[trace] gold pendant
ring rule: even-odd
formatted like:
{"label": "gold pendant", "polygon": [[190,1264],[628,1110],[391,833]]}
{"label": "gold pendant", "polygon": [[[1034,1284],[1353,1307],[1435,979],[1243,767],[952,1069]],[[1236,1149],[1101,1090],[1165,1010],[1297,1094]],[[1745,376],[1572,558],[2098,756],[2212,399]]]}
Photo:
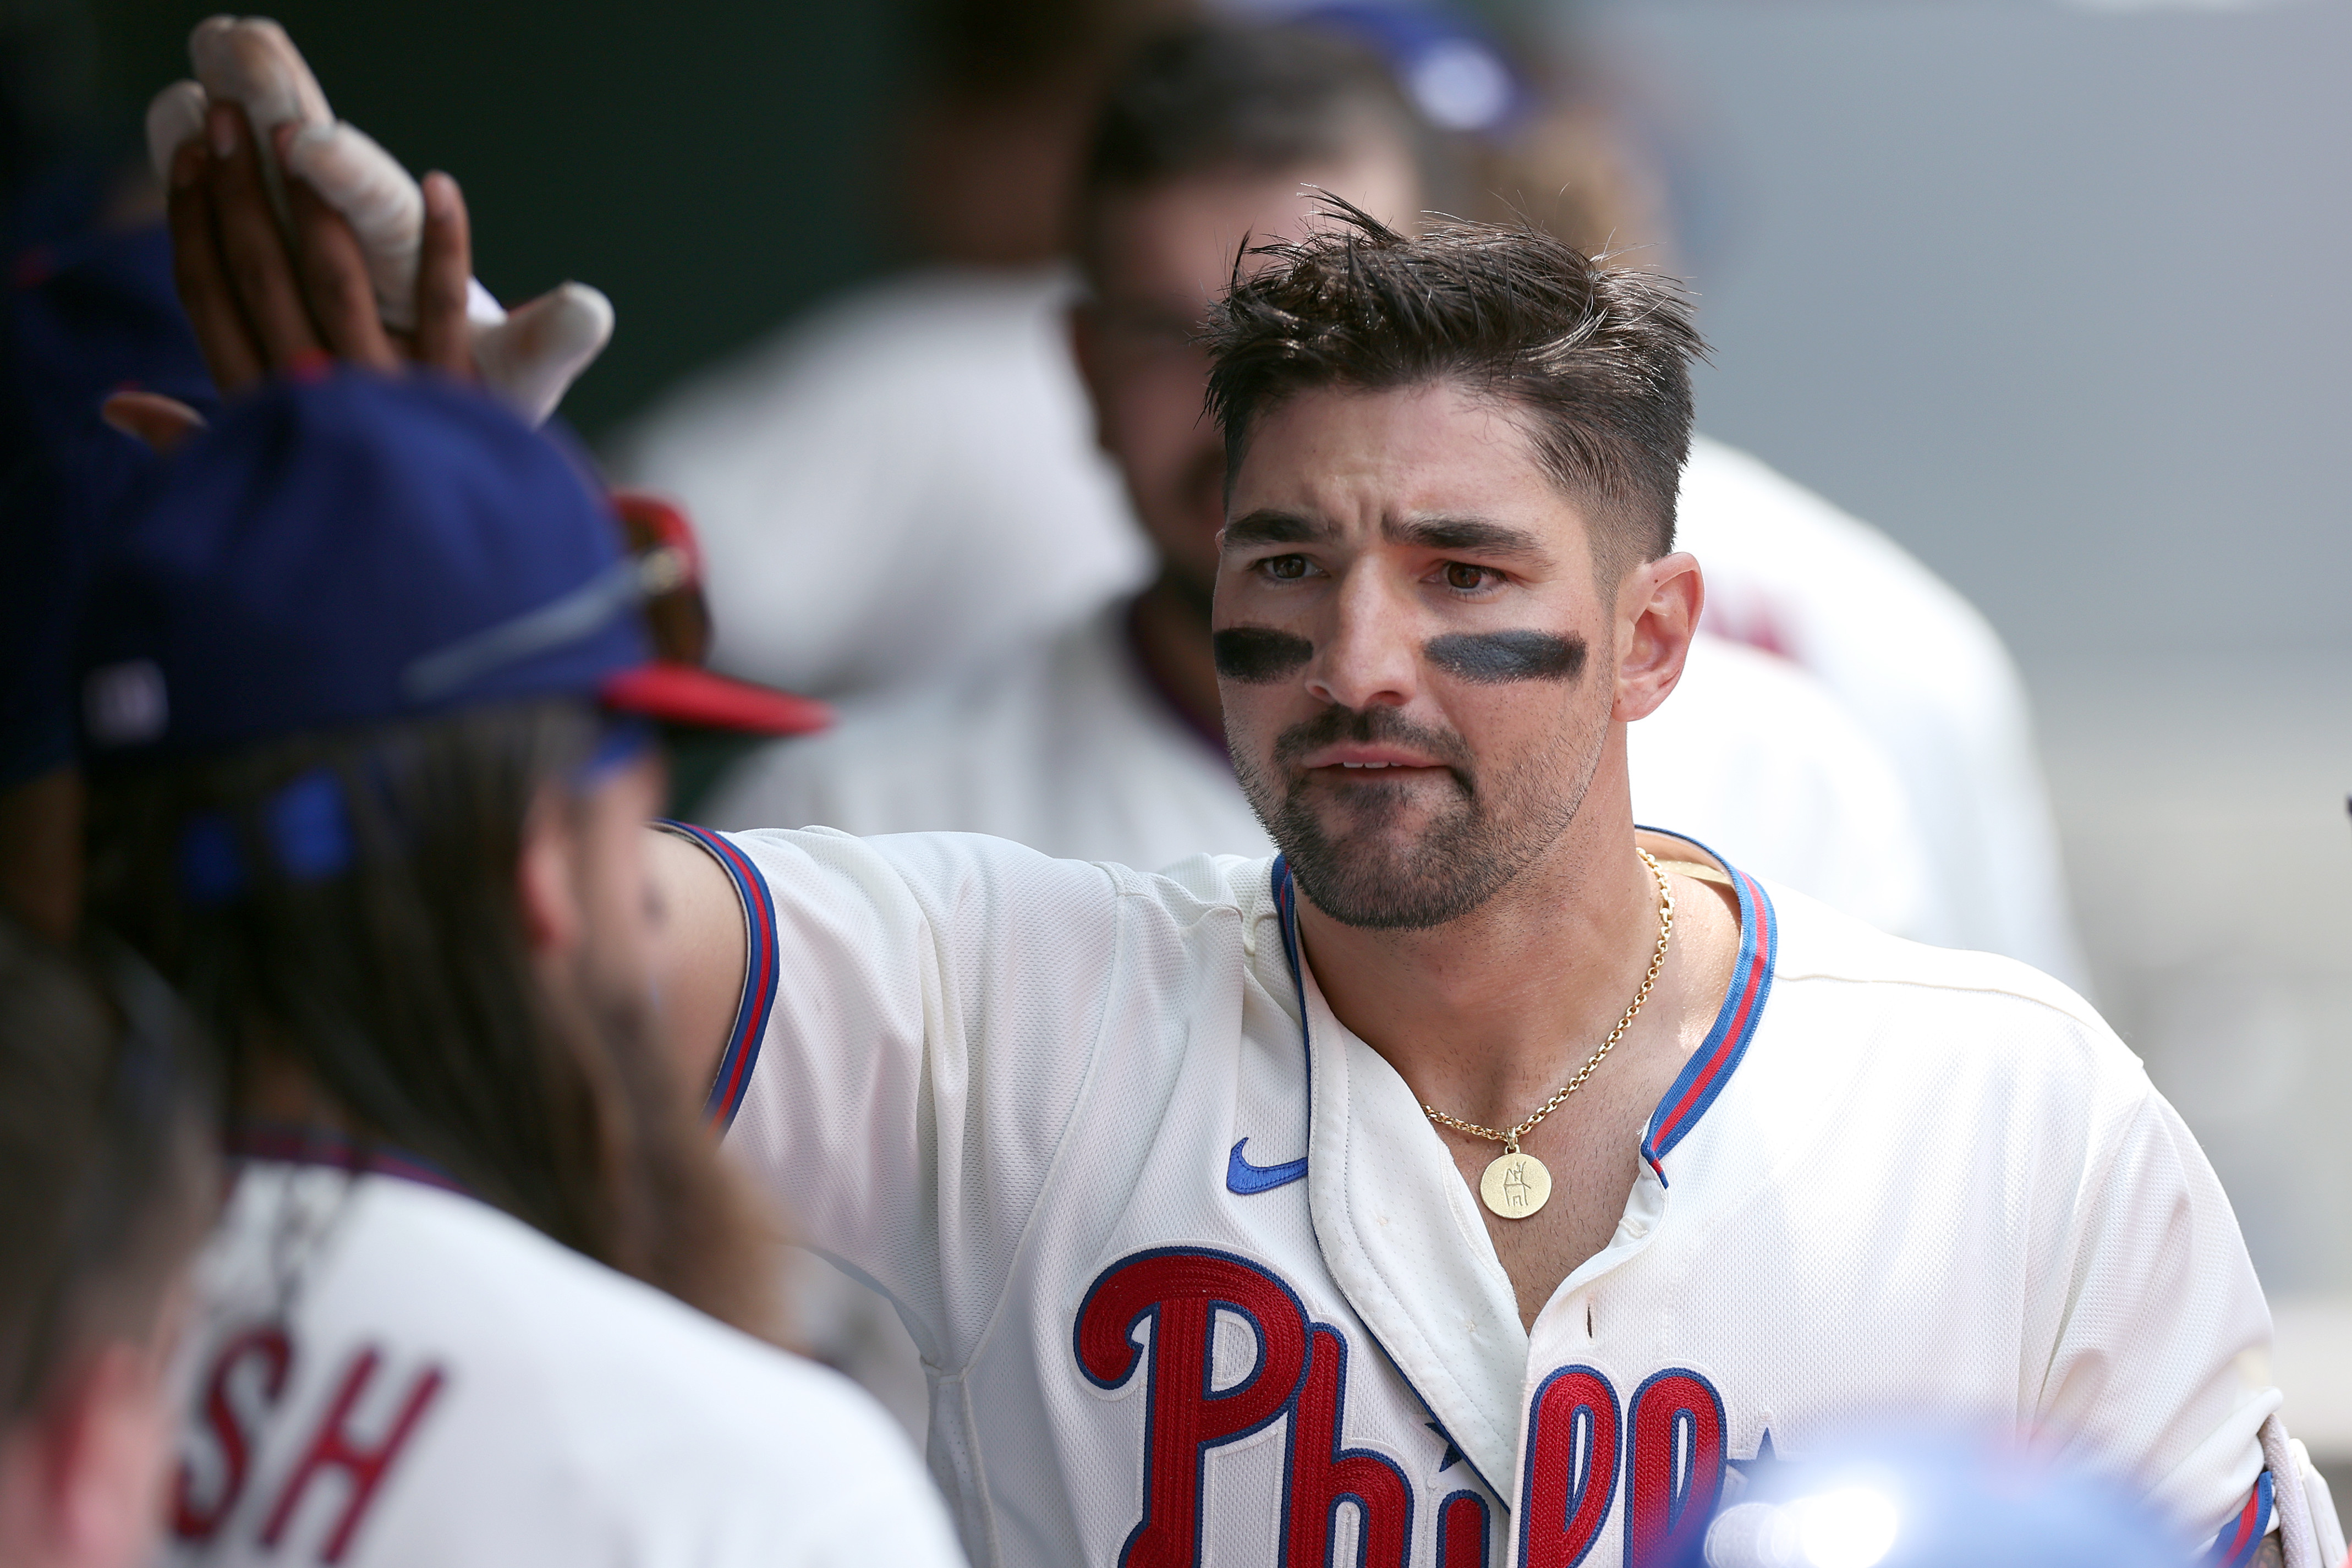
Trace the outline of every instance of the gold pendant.
{"label": "gold pendant", "polygon": [[1551,1194],[1552,1179],[1547,1168],[1538,1159],[1508,1146],[1504,1153],[1488,1165],[1480,1181],[1480,1194],[1486,1207],[1498,1217],[1516,1220],[1531,1216],[1542,1208]]}

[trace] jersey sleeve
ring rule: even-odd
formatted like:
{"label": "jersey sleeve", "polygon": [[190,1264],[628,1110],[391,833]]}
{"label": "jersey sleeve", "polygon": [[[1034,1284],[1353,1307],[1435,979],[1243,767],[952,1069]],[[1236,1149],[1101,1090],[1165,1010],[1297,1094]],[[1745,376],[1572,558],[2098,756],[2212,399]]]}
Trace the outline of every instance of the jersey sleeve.
{"label": "jersey sleeve", "polygon": [[2062,1323],[2036,1414],[2044,1431],[2078,1435],[2089,1459],[2141,1478],[2151,1501],[2228,1564],[2245,1560],[2270,1522],[2270,1479],[2264,1469],[2258,1430],[2284,1397],[2268,1381],[2271,1320],[2232,1212],[2209,1163],[2171,1106],[2148,1087],[2109,1146],[2109,1155],[2086,1168],[2078,1202],[2070,1270],[2063,1280]]}
{"label": "jersey sleeve", "polygon": [[712,1091],[714,1113],[732,1119],[727,1144],[784,1205],[796,1237],[875,1286],[899,1307],[928,1362],[952,1369],[969,1355],[1004,1287],[1015,1247],[1044,1186],[1098,1049],[1123,944],[1127,906],[1108,868],[1049,858],[1003,840],[934,833],[868,839],[820,830],[695,835],[729,868],[745,901],[752,951],[737,1030]]}

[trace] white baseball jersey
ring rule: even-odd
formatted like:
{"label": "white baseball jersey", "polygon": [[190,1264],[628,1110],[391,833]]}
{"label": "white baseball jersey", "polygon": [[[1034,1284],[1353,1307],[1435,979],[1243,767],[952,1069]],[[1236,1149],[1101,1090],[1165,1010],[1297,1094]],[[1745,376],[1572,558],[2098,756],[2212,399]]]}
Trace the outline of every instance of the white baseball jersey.
{"label": "white baseball jersey", "polygon": [[1681,483],[1677,542],[1702,561],[1708,592],[1704,624],[1710,629],[1787,656],[1820,678],[1885,752],[1902,780],[1927,839],[1933,884],[1921,940],[2009,954],[2078,985],[2085,972],[2069,913],[2054,824],[2036,755],[2022,681],[1996,633],[1974,607],[1891,539],[1747,454],[1696,437]]}
{"label": "white baseball jersey", "polygon": [[[1221,737],[1198,731],[1148,676],[1128,636],[1123,599],[1032,649],[959,680],[851,713],[829,734],[771,745],[737,766],[700,815],[720,827],[827,826],[860,835],[936,830],[976,832],[1012,839],[1056,857],[1156,868],[1202,851],[1267,858],[1275,848],[1234,778]],[[1793,664],[1716,637],[1695,641],[1682,681],[1662,709],[1627,730],[1636,817],[1675,823],[1770,879],[1787,883],[1884,929],[1912,935],[1927,925],[1927,853],[1891,764],[1828,693]]]}
{"label": "white baseball jersey", "polygon": [[946,1513],[902,1432],[847,1380],[724,1326],[657,1290],[585,1258],[409,1161],[360,1156],[326,1137],[272,1136],[242,1169],[220,1230],[198,1268],[201,1316],[191,1349],[195,1382],[173,1504],[174,1562],[298,1564],[699,1568],[735,1564],[954,1566],[961,1562]]}
{"label": "white baseball jersey", "polygon": [[2189,1528],[2244,1557],[2269,1521],[2257,1427],[2280,1396],[2255,1378],[2269,1320],[2227,1202],[2192,1140],[2129,1053],[2071,992],[2010,960],[1912,945],[1740,875],[1741,952],[1713,1028],[1645,1125],[1640,1173],[1611,1243],[1562,1281],[1529,1332],[1465,1183],[1401,1077],[1335,1018],[1297,953],[1290,893],[1278,862],[1200,857],[1156,878],[957,834],[868,839],[814,831],[698,836],[737,881],[753,952],[742,1016],[713,1089],[734,1150],[793,1200],[805,1236],[887,1293],[908,1321],[933,1379],[932,1458],[977,1562],[1009,1565],[1561,1566],[1668,1562],[1745,1468],[1808,1451],[1858,1415],[1995,1420],[2043,1431],[2134,1476]]}

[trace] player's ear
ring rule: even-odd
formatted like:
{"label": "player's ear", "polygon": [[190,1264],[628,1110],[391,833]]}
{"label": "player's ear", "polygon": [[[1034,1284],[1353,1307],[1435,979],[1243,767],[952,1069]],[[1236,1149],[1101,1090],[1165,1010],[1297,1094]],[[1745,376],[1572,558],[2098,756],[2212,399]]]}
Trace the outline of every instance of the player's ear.
{"label": "player's ear", "polygon": [[567,801],[552,785],[542,788],[525,818],[517,869],[517,894],[527,942],[534,958],[571,952],[583,938],[585,918],[576,868],[575,844]]}
{"label": "player's ear", "polygon": [[1621,579],[1617,597],[1618,662],[1617,688],[1611,718],[1632,722],[1655,710],[1678,683],[1703,607],[1704,581],[1696,557],[1678,552],[1635,565]]}
{"label": "player's ear", "polygon": [[166,1349],[114,1341],[84,1356],[36,1408],[0,1436],[0,1558],[30,1549],[26,1561],[79,1563],[138,1563],[158,1510],[175,1424],[163,1368]]}

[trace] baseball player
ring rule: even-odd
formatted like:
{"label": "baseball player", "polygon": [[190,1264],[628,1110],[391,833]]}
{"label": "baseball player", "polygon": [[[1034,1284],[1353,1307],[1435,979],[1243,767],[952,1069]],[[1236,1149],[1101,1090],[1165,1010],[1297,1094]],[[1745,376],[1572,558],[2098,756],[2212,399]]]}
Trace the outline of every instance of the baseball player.
{"label": "baseball player", "polygon": [[77,963],[0,917],[0,1560],[16,1568],[136,1568],[152,1558],[162,1510],[157,1506],[181,1405],[170,1364],[186,1318],[188,1265],[218,1205],[210,1088],[181,1015],[159,980],[116,952],[100,966]]}
{"label": "baseball player", "polygon": [[[231,1065],[237,1185],[203,1273],[194,1404],[170,1508],[179,1560],[373,1563],[905,1562],[943,1567],[959,1560],[946,1517],[897,1428],[846,1381],[771,1346],[769,1222],[715,1159],[691,1104],[652,1043],[656,1025],[718,1027],[736,998],[655,999],[649,973],[660,922],[639,827],[663,787],[643,718],[723,719],[772,732],[806,717],[794,701],[647,659],[639,571],[578,457],[535,434],[505,405],[434,373],[327,372],[310,355],[186,442],[97,571],[78,655],[92,812],[93,909],[190,986]],[[215,243],[282,247],[243,113],[214,105],[205,140],[180,149],[174,203],[184,237],[193,199]],[[364,294],[344,292],[345,310],[191,290],[208,357],[233,325],[258,365],[285,353],[295,321],[341,350],[381,325]],[[420,342],[462,342],[463,213],[426,237]],[[181,257],[182,276],[229,277],[218,251]]]}
{"label": "baseball player", "polygon": [[[1116,459],[1160,560],[1157,581],[1012,659],[984,662],[947,687],[878,703],[819,740],[778,743],[745,761],[699,816],[723,826],[831,826],[862,834],[949,828],[1006,837],[1056,856],[1154,868],[1202,849],[1259,856],[1273,848],[1227,763],[1208,617],[1223,515],[1223,447],[1199,411],[1206,363],[1189,342],[1244,237],[1292,234],[1310,216],[1315,188],[1359,195],[1401,225],[1440,197],[1447,176],[1441,159],[1413,155],[1432,136],[1377,58],[1318,30],[1204,22],[1155,39],[1116,79],[1094,134],[1078,221],[1091,296],[1069,319],[1101,442]],[[1825,690],[1790,662],[1707,636],[1694,642],[1675,703],[1629,735],[1636,816],[1694,831],[1748,867],[1901,935],[1927,925],[1927,853],[1892,765]]]}
{"label": "baseball player", "polygon": [[[2289,1562],[2309,1561],[2315,1531],[2261,1366],[2268,1319],[2226,1199],[2177,1116],[2078,997],[2010,960],[1907,945],[1632,819],[1623,734],[1671,693],[1701,604],[1697,563],[1669,549],[1696,338],[1674,292],[1528,233],[1469,226],[1408,239],[1351,212],[1344,227],[1281,249],[1218,309],[1210,384],[1232,477],[1214,608],[1220,689],[1242,780],[1284,853],[1275,860],[1200,858],[1154,877],[969,836],[697,832],[652,839],[669,1039],[711,1083],[738,1156],[795,1202],[806,1236],[890,1296],[922,1349],[933,1388],[931,1455],[975,1558],[1001,1563],[1660,1563],[1688,1553],[1720,1500],[1858,1414],[1995,1420],[2123,1474],[2220,1562],[2250,1562],[2275,1529]],[[698,1030],[692,1015],[723,1000],[735,1022]],[[331,259],[303,282],[333,298]]]}
{"label": "baseball player", "polygon": [[[2096,1017],[2065,989],[2006,960],[1906,946],[1630,820],[1623,736],[1671,688],[1698,604],[1696,564],[1664,549],[1687,417],[1688,318],[1669,292],[1528,235],[1471,227],[1412,241],[1365,220],[1281,251],[1220,309],[1211,387],[1234,463],[1215,608],[1222,690],[1243,782],[1285,853],[1276,862],[1198,859],[1157,879],[1029,857],[981,839],[711,834],[699,868],[671,853],[694,962],[782,976],[759,1048],[718,1058],[743,1155],[802,1198],[812,1238],[874,1279],[907,1317],[933,1376],[932,1463],[953,1485],[974,1555],[1005,1563],[1673,1562],[1739,1479],[1868,1408],[2044,1429],[2138,1483],[2186,1531],[2246,1561],[2300,1478],[2264,1461],[2278,1393],[2246,1376],[2268,1321],[2226,1200],[2179,1121]],[[717,963],[727,932],[749,941],[746,964]]]}

